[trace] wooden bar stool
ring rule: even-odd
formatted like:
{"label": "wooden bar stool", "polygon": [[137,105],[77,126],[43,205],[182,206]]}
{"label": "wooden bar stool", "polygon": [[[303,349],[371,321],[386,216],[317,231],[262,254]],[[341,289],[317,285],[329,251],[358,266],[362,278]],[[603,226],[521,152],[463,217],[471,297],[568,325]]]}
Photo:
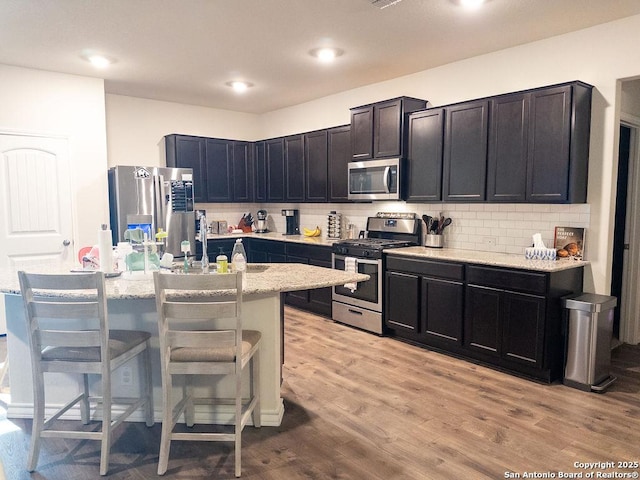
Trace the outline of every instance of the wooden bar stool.
{"label": "wooden bar stool", "polygon": [[[147,426],[153,426],[153,411],[149,337],[149,332],[122,330],[109,330],[104,276],[102,272],[54,275],[50,274],[29,274],[20,270],[18,274],[26,313],[34,389],[34,408],[31,443],[27,467],[30,472],[36,469],[42,437],[101,440],[100,475],[106,475],[109,467],[109,453],[113,430],[136,410],[143,407]],[[74,374],[82,374],[82,392],[45,420],[45,396],[44,373],[51,372]],[[136,398],[112,398],[112,374],[114,370],[138,355],[142,358],[143,375],[140,396]],[[52,424],[71,408],[79,404],[82,423],[88,425],[90,417],[90,407],[92,403],[102,403],[102,421],[100,431],[73,431],[52,429]],[[92,397],[89,391],[89,374],[101,375],[102,397]],[[112,418],[112,404],[127,405],[126,409],[116,417]]]}
{"label": "wooden bar stool", "polygon": [[[163,397],[163,418],[158,470],[158,475],[163,475],[167,469],[171,440],[222,441],[232,441],[235,445],[235,477],[241,476],[241,432],[251,416],[255,427],[260,427],[259,374],[259,353],[260,331],[242,330],[242,274],[200,274],[184,275],[154,272],[154,277],[159,327]],[[185,423],[190,427],[194,425],[194,404],[217,404],[234,405],[234,433],[184,433],[172,432],[177,421],[184,412]],[[235,375],[235,398],[195,398],[189,383],[192,375]],[[175,406],[172,397],[173,375],[183,375],[185,382],[181,398]],[[248,364],[251,378],[249,398],[242,399],[242,372]]]}

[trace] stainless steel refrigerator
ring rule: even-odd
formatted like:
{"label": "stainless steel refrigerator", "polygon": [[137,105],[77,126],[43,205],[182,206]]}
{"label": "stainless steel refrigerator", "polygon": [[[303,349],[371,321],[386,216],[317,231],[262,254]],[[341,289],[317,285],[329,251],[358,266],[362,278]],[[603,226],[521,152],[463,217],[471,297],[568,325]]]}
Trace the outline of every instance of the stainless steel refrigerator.
{"label": "stainless steel refrigerator", "polygon": [[181,242],[187,240],[191,243],[191,255],[195,255],[195,218],[193,192],[193,170],[188,168],[172,168],[129,166],[117,166],[109,169],[108,175],[109,183],[110,221],[114,245],[125,240],[124,235],[127,228],[138,226],[149,233],[150,239],[154,239],[159,227],[167,232],[165,251],[177,257],[185,257],[181,250]]}

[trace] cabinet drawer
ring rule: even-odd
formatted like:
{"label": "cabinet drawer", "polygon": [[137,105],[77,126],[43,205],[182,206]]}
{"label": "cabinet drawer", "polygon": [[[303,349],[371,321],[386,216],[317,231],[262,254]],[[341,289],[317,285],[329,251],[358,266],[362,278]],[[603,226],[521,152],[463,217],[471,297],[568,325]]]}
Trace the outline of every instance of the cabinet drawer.
{"label": "cabinet drawer", "polygon": [[546,294],[547,274],[524,271],[520,271],[492,268],[473,266],[467,266],[467,281],[474,284],[494,287],[509,290],[526,292],[542,294]]}
{"label": "cabinet drawer", "polygon": [[321,261],[331,262],[331,247],[315,246],[306,245],[302,244],[288,243],[286,246],[286,251],[287,255],[299,256]]}
{"label": "cabinet drawer", "polygon": [[386,266],[388,270],[397,270],[410,273],[414,273],[427,276],[453,280],[464,280],[464,265],[462,264],[424,260],[419,260],[415,258],[405,257],[387,256]]}

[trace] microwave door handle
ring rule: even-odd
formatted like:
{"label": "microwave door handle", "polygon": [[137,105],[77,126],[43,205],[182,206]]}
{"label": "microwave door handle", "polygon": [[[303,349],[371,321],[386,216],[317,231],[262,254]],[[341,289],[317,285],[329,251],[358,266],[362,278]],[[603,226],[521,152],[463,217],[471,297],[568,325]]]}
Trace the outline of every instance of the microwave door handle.
{"label": "microwave door handle", "polygon": [[390,166],[386,166],[384,171],[383,178],[383,180],[385,191],[388,195],[390,192],[390,187],[389,183],[390,179]]}

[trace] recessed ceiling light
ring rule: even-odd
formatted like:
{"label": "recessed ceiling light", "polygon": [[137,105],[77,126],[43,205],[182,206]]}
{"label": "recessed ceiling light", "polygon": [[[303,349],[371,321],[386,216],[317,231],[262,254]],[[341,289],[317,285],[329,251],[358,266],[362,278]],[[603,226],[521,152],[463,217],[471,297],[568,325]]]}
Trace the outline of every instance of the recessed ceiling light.
{"label": "recessed ceiling light", "polygon": [[463,7],[471,9],[477,8],[481,6],[484,2],[486,0],[459,0],[459,4]]}
{"label": "recessed ceiling light", "polygon": [[331,47],[323,47],[321,48],[317,48],[310,51],[309,54],[317,58],[319,61],[327,63],[333,61],[337,57],[343,55],[344,51],[340,49]]}
{"label": "recessed ceiling light", "polygon": [[244,92],[249,88],[253,86],[253,84],[248,82],[242,81],[230,81],[225,84],[228,86],[238,93],[242,93]]}
{"label": "recessed ceiling light", "polygon": [[106,68],[116,61],[112,58],[104,55],[96,54],[83,54],[83,58],[97,68]]}

